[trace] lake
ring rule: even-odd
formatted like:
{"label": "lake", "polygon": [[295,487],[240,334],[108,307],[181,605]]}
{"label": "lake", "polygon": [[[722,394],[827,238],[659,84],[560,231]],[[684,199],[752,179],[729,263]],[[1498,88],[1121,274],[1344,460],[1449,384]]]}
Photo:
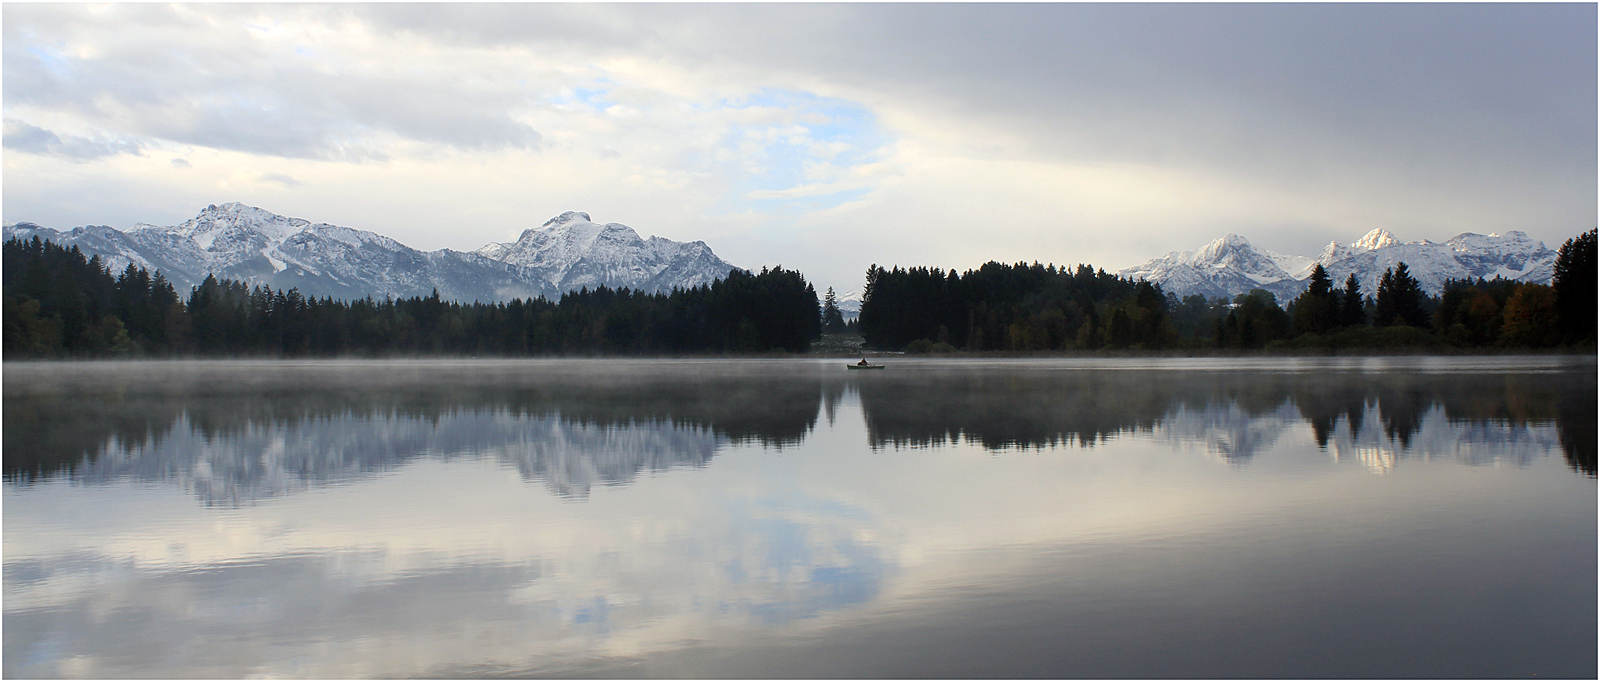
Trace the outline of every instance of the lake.
{"label": "lake", "polygon": [[12,363],[4,366],[3,671],[5,678],[474,677],[1596,677],[1597,647],[1596,361],[1592,356],[1440,358],[887,360],[884,371],[847,371],[843,359]]}

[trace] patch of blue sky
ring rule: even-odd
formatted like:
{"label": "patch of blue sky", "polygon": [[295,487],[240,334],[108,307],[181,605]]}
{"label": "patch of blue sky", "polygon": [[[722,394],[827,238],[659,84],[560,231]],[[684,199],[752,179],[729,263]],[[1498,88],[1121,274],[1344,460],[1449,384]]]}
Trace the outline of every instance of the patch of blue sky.
{"label": "patch of blue sky", "polygon": [[731,127],[722,144],[730,159],[728,171],[732,179],[724,208],[730,212],[754,211],[759,213],[796,216],[857,200],[872,189],[852,177],[854,169],[878,160],[893,140],[878,124],[875,114],[861,104],[847,100],[824,97],[807,92],[767,88],[741,98],[722,100],[718,105],[725,110],[753,110],[765,115],[751,117],[751,122]]}
{"label": "patch of blue sky", "polygon": [[544,98],[546,102],[556,105],[578,105],[596,111],[603,111],[617,103],[609,97],[613,86],[606,78],[600,78],[593,83],[593,87],[585,87],[563,88],[559,91],[548,95]]}
{"label": "patch of blue sky", "polygon": [[69,67],[69,58],[62,52],[43,45],[32,44],[25,47],[26,51],[37,59],[41,67],[53,74],[59,75],[65,73]]}

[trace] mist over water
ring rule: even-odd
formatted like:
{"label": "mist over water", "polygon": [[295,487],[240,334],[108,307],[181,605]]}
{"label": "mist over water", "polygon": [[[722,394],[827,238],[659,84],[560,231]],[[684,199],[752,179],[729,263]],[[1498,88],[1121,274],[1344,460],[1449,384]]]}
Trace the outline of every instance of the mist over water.
{"label": "mist over water", "polygon": [[839,360],[691,361],[599,360],[7,364],[4,377],[4,672],[7,677],[473,676],[477,675],[818,677],[1594,676],[1596,655],[1596,368],[1593,358],[1524,358],[965,360],[899,360],[880,373],[847,372]]}

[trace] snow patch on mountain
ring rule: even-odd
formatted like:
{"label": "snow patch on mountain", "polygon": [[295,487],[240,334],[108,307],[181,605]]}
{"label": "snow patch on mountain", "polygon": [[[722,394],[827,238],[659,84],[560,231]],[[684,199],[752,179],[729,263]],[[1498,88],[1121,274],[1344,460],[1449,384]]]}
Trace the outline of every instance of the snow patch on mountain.
{"label": "snow patch on mountain", "polygon": [[1400,245],[1402,243],[1385,229],[1375,228],[1351,245],[1352,253],[1357,254],[1377,249]]}
{"label": "snow patch on mountain", "polygon": [[1466,232],[1443,243],[1422,240],[1406,243],[1380,227],[1349,244],[1330,243],[1316,258],[1282,255],[1254,247],[1242,236],[1230,234],[1193,252],[1173,252],[1142,265],[1119,271],[1119,275],[1161,284],[1164,290],[1181,297],[1197,294],[1228,299],[1257,287],[1271,291],[1282,304],[1303,292],[1316,265],[1321,264],[1338,287],[1353,273],[1366,295],[1373,295],[1383,273],[1403,262],[1426,292],[1438,294],[1447,279],[1504,277],[1532,283],[1547,283],[1551,280],[1556,252],[1520,231],[1483,235]]}
{"label": "snow patch on mountain", "polygon": [[131,264],[164,274],[181,292],[213,275],[281,289],[296,288],[308,296],[345,299],[426,296],[437,290],[443,298],[461,301],[502,301],[514,298],[553,298],[580,287],[609,286],[659,291],[698,286],[726,276],[735,267],[716,257],[703,242],[680,243],[658,237],[642,240],[631,228],[619,224],[595,225],[585,212],[565,212],[511,244],[492,244],[472,253],[444,249],[425,253],[377,233],[278,215],[256,207],[230,203],[208,206],[194,218],[174,227],[139,223],[123,232],[106,226],[86,226],[63,232],[25,222],[4,226],[5,238],[37,236],[99,256],[115,274]]}
{"label": "snow patch on mountain", "polygon": [[535,272],[549,286],[563,291],[602,285],[650,291],[669,291],[673,288],[698,286],[726,276],[734,267],[716,256],[703,241],[678,242],[655,236],[643,240],[631,227],[618,223],[595,224],[587,213],[568,211],[544,223],[541,227],[525,230],[515,242],[489,244],[475,252],[483,257]]}
{"label": "snow patch on mountain", "polygon": [[1161,284],[1165,290],[1181,296],[1200,294],[1208,298],[1219,297],[1229,298],[1256,288],[1266,289],[1282,300],[1285,293],[1297,286],[1296,279],[1284,265],[1300,270],[1306,266],[1296,257],[1287,257],[1254,247],[1246,238],[1236,234],[1229,234],[1191,252],[1173,252],[1142,265],[1120,271],[1118,275]]}

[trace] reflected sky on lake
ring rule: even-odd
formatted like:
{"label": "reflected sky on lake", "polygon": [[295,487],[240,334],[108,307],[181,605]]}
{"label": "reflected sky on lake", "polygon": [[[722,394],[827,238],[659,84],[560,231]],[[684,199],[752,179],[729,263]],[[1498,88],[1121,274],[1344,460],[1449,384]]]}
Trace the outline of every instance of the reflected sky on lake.
{"label": "reflected sky on lake", "polygon": [[631,676],[1398,676],[1593,675],[1595,655],[1594,360],[1560,358],[1333,360],[905,361],[863,377],[834,361],[605,361],[7,365],[5,377],[4,673],[8,677],[130,677],[574,675]]}

